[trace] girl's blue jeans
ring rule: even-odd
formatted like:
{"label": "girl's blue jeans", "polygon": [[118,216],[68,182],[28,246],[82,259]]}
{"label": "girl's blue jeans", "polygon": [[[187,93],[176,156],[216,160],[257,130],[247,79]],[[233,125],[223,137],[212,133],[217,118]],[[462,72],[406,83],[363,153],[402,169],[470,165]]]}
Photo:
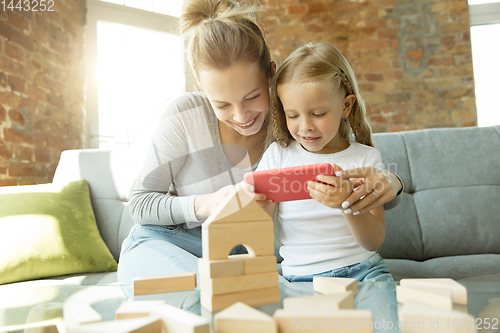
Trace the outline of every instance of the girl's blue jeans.
{"label": "girl's blue jeans", "polygon": [[347,266],[316,274],[308,275],[284,275],[284,278],[290,282],[312,282],[314,276],[331,277],[354,278],[359,281],[393,281],[393,278],[388,267],[380,255],[377,252],[367,260],[359,263]]}

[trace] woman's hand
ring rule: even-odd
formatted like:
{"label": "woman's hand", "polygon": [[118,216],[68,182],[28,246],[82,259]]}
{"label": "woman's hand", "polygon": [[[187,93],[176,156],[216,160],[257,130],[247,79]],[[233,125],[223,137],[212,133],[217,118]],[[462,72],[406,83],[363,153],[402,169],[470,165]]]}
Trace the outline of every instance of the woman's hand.
{"label": "woman's hand", "polygon": [[[349,178],[343,178],[336,176],[317,175],[318,182],[308,181],[308,189],[312,198],[325,205],[332,208],[342,208],[341,205],[349,196],[353,190],[353,184]],[[343,170],[341,168],[334,164],[332,165],[336,173]]]}
{"label": "woman's hand", "polygon": [[346,199],[342,204],[345,214],[352,214],[357,215],[367,212],[392,200],[403,186],[396,175],[388,170],[378,169],[374,167],[363,167],[340,171],[343,179],[347,178],[352,179],[354,190]]}
{"label": "woman's hand", "polygon": [[194,207],[196,218],[200,221],[206,219],[229,194],[233,192],[235,185],[228,185],[215,192],[210,194],[196,195],[194,202]]}

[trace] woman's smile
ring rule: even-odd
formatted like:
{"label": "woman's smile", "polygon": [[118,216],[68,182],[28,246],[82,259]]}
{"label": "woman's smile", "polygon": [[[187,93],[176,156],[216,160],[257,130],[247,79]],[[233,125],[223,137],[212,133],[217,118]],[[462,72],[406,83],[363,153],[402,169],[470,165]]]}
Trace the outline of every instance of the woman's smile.
{"label": "woman's smile", "polygon": [[254,118],[249,121],[245,123],[241,123],[235,122],[232,123],[239,127],[243,129],[247,129],[251,127],[255,124],[257,119],[259,118],[260,114],[259,112]]}

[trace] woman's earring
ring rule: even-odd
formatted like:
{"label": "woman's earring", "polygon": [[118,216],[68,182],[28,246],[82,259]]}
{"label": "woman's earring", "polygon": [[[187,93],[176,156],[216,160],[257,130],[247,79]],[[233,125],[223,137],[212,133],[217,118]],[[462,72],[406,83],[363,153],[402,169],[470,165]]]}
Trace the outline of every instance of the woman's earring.
{"label": "woman's earring", "polygon": [[347,116],[343,119],[346,121],[347,121]]}

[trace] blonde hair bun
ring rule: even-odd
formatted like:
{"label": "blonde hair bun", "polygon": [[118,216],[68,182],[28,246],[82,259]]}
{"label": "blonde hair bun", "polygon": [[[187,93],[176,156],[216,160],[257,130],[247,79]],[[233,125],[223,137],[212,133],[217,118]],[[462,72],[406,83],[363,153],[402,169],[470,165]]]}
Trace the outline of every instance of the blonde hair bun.
{"label": "blonde hair bun", "polygon": [[256,8],[247,1],[223,0],[185,0],[184,3],[180,20],[180,27],[182,35],[187,35],[191,33],[193,29],[209,22],[212,20],[221,19],[221,20],[233,18],[241,19],[242,17],[255,21]]}
{"label": "blonde hair bun", "polygon": [[251,63],[257,63],[261,69],[270,77],[271,69],[271,56],[262,31],[256,21],[257,7],[246,0],[186,0],[180,18],[181,32],[188,42],[187,47],[187,58],[195,76],[198,80],[198,73],[200,69],[224,69],[236,63],[242,62]]}

